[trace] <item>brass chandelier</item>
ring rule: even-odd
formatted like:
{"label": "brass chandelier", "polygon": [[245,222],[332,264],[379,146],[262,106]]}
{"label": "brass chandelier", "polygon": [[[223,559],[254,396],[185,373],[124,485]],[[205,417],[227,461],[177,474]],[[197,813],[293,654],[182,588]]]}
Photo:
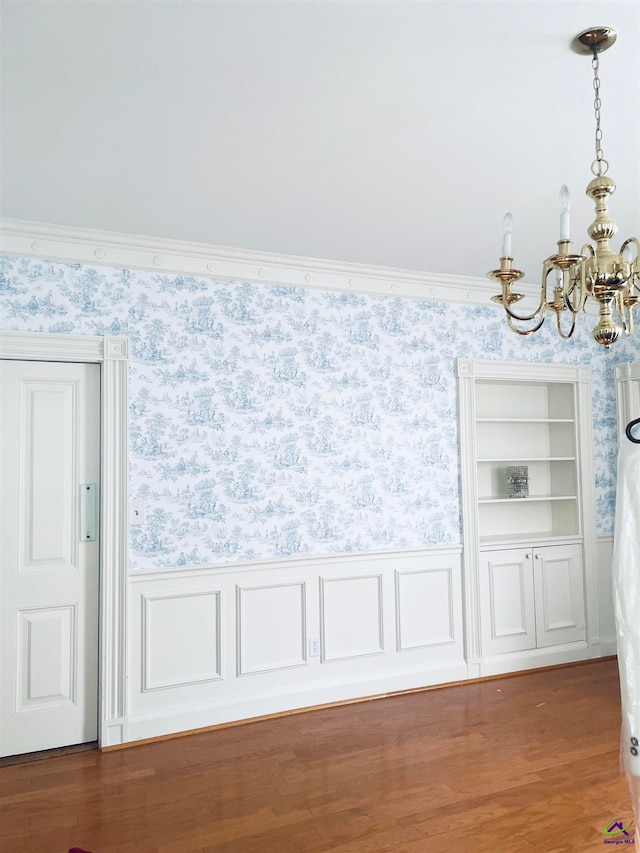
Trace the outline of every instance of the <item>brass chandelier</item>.
{"label": "brass chandelier", "polygon": [[[592,332],[595,341],[608,349],[623,333],[630,335],[633,331],[633,310],[640,297],[640,241],[635,238],[627,239],[616,254],[608,245],[619,228],[608,216],[608,198],[615,190],[615,182],[606,175],[609,163],[604,159],[602,144],[599,66],[599,54],[609,48],[616,40],[616,32],[608,27],[593,27],[579,34],[572,42],[572,49],[578,53],[592,56],[595,120],[595,159],[590,166],[595,178],[587,185],[586,194],[595,201],[595,220],[587,230],[596,247],[588,243],[583,246],[580,254],[573,254],[569,231],[570,194],[564,185],[560,194],[562,205],[558,251],[543,262],[540,302],[531,314],[519,315],[510,307],[525,295],[512,291],[512,285],[524,276],[524,272],[513,268],[511,248],[512,217],[509,212],[505,217],[503,227],[503,243],[499,269],[490,272],[487,277],[500,283],[502,292],[491,299],[503,305],[510,329],[521,335],[530,335],[540,329],[549,311],[555,312],[558,332],[563,339],[569,339],[575,331],[577,313],[584,311],[588,297],[597,300],[600,320]],[[533,324],[523,328],[515,323]]]}

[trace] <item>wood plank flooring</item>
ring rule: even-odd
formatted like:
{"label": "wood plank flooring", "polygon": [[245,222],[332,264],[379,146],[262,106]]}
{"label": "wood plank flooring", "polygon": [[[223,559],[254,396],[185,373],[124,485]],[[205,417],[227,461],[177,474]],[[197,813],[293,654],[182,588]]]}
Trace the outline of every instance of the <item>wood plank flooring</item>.
{"label": "wood plank flooring", "polygon": [[318,851],[426,853],[547,853],[606,851],[604,828],[616,819],[633,819],[629,789],[619,770],[619,692],[616,662],[607,661],[327,709],[106,753],[86,752],[0,768],[0,853],[66,853],[73,845],[100,853],[311,853]]}

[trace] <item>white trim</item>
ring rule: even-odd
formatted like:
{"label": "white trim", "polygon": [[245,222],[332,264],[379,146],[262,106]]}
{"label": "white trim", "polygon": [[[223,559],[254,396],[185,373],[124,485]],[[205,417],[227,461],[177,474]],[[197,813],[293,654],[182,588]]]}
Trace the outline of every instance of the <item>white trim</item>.
{"label": "white trim", "polygon": [[128,339],[124,337],[104,336],[55,335],[27,332],[0,332],[0,358],[6,359],[96,363],[101,364],[101,477],[100,596],[99,612],[100,632],[99,727],[98,735],[101,747],[126,741],[126,642],[126,580],[128,524],[127,501],[128,451]]}
{"label": "white trim", "polygon": [[280,714],[326,704],[343,703],[375,696],[379,697],[399,691],[416,690],[431,686],[467,680],[467,669],[463,660],[432,663],[399,669],[391,673],[349,673],[323,682],[300,685],[269,687],[249,694],[222,696],[217,699],[169,705],[151,710],[134,710],[126,723],[130,742],[150,738],[274,714]]}
{"label": "white trim", "polygon": [[[592,450],[594,446],[593,437],[593,418],[591,385],[587,393],[582,393],[582,388],[578,384],[575,397],[577,437],[579,449],[578,493],[581,497],[579,504],[580,527],[583,539],[584,576],[585,590],[585,609],[587,621],[587,640],[590,646],[598,645],[601,639],[600,630],[597,545],[596,530],[597,525],[596,512],[595,479],[594,475]],[[581,365],[578,369],[578,382],[591,381],[591,367]]]}
{"label": "white trim", "polygon": [[470,666],[477,665],[481,658],[481,633],[480,588],[478,572],[479,556],[479,537],[477,475],[477,460],[475,436],[476,409],[475,404],[474,361],[460,358],[456,361],[458,381],[457,395],[458,399],[458,419],[461,487],[460,493],[463,545],[463,604],[465,611],[465,631],[464,635],[465,649],[465,658]]}
{"label": "white trim", "polygon": [[[521,382],[525,381],[544,382],[557,382],[561,383],[574,382],[589,383],[591,379],[591,371],[590,366],[565,364],[551,364],[535,362],[469,359],[457,358],[456,363],[457,378],[509,381]],[[549,366],[553,368],[549,376]]]}
{"label": "white trim", "polygon": [[48,334],[49,333],[12,331],[0,331],[0,358],[24,360],[54,360],[72,362],[99,363],[106,359],[127,360],[129,356],[128,339],[124,337],[104,336]]}
{"label": "white trim", "polygon": [[555,666],[604,656],[605,652],[600,651],[596,654],[590,654],[587,643],[582,641],[568,643],[556,646],[490,655],[483,657],[480,668],[480,677],[484,677],[516,672],[520,670],[528,670],[540,667]]}
{"label": "white trim", "polygon": [[640,361],[636,361],[631,363],[623,363],[615,366],[615,378],[620,381],[631,380],[640,380]]}
{"label": "white trim", "polygon": [[366,563],[367,567],[375,560],[387,561],[391,557],[398,559],[410,558],[459,556],[462,552],[462,544],[445,546],[428,546],[424,548],[387,551],[369,551],[309,556],[309,557],[288,557],[246,562],[223,562],[184,567],[173,566],[160,568],[132,570],[128,578],[130,583],[175,579],[180,580],[205,574],[237,574],[241,572],[272,571],[276,569],[289,569],[307,572],[315,568],[329,569],[360,563]]}
{"label": "white trim", "polygon": [[[281,254],[223,247],[206,244],[26,221],[3,219],[0,223],[0,251],[5,254],[115,267],[220,279],[238,279],[245,281],[365,294],[399,296],[417,299],[494,306],[489,299],[497,292],[496,285],[485,278],[431,273],[371,265],[341,262]],[[523,284],[520,288],[527,294],[536,295],[540,286]]]}
{"label": "white trim", "polygon": [[639,416],[640,412],[640,360],[630,363],[618,364],[615,368],[615,376],[617,411],[618,429],[618,437],[619,443],[626,441],[626,427],[630,420]]}

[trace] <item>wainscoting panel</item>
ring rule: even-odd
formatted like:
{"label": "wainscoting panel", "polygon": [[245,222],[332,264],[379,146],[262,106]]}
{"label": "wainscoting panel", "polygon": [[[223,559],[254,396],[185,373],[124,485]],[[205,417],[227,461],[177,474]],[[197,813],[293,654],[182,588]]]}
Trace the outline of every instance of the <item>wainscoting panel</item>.
{"label": "wainscoting panel", "polygon": [[174,593],[142,596],[144,649],[142,682],[144,691],[170,688],[218,679],[221,675],[220,592],[215,591]]}
{"label": "wainscoting panel", "polygon": [[289,584],[276,584],[252,587],[237,586],[237,674],[244,675],[306,665],[306,601],[305,582]]}
{"label": "wainscoting panel", "polygon": [[133,573],[129,577],[128,709],[122,725],[125,740],[135,740],[300,709],[465,679],[468,675],[463,653],[460,547],[413,551],[319,557],[304,559],[206,566]]}
{"label": "wainscoting panel", "polygon": [[459,578],[450,565],[446,565],[417,571],[395,571],[397,615],[397,650],[406,650],[453,644],[460,633],[456,604],[460,599]]}
{"label": "wainscoting panel", "polygon": [[598,536],[597,542],[598,592],[600,639],[600,654],[604,656],[615,654],[617,649],[617,645],[612,584],[612,564],[614,537],[610,536]]}
{"label": "wainscoting panel", "polygon": [[322,658],[324,662],[384,653],[383,623],[382,575],[354,577],[323,577],[320,582],[321,594],[320,602],[322,623],[321,624]]}

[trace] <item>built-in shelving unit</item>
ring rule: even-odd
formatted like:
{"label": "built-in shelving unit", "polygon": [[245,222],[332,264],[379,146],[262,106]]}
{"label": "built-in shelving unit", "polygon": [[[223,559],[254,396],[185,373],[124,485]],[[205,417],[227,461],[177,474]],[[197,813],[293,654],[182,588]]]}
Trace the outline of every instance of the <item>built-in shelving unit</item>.
{"label": "built-in shelving unit", "polygon": [[[574,385],[570,383],[528,382],[524,383],[498,379],[478,379],[475,384],[475,432],[480,542],[488,544],[496,537],[503,538],[508,531],[510,540],[530,540],[533,533],[554,536],[580,535],[577,508],[576,444]],[[508,497],[507,469],[511,466],[525,466],[529,477],[529,496],[524,498]]]}
{"label": "built-in shelving unit", "polygon": [[[477,660],[479,675],[588,656],[587,629],[597,636],[597,590],[595,578],[595,522],[591,438],[590,368],[559,365],[458,360],[462,480],[465,601],[468,630],[468,658]],[[519,494],[509,489],[508,468],[519,467],[529,489]]]}

